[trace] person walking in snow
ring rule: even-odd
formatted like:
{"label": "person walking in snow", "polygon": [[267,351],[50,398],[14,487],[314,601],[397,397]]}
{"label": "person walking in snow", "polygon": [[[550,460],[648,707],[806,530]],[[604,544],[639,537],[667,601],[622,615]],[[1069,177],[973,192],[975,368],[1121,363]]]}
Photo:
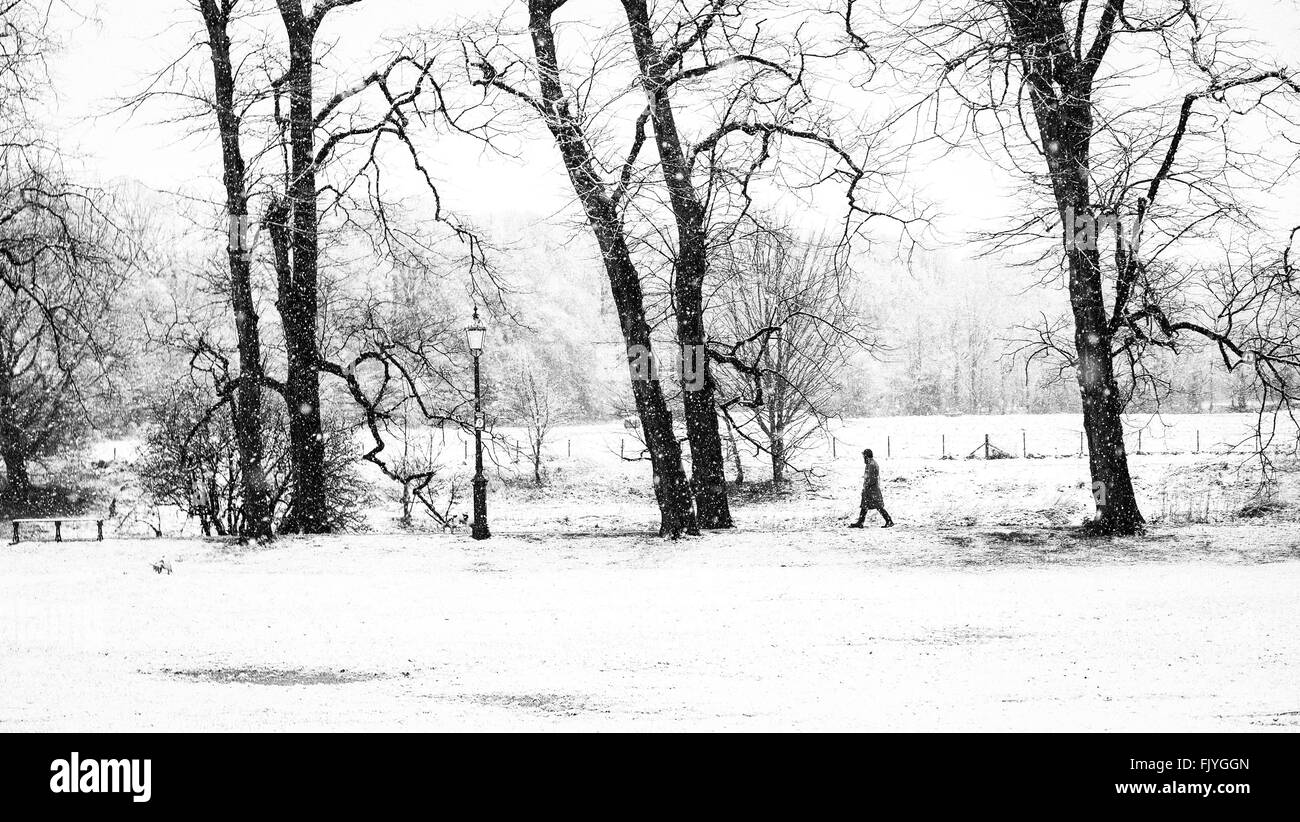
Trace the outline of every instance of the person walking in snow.
{"label": "person walking in snow", "polygon": [[880,468],[874,458],[873,451],[869,448],[863,451],[865,467],[860,509],[858,519],[848,527],[855,528],[862,528],[867,512],[873,509],[879,511],[885,521],[883,527],[891,527],[895,524],[884,506],[883,495],[880,485]]}

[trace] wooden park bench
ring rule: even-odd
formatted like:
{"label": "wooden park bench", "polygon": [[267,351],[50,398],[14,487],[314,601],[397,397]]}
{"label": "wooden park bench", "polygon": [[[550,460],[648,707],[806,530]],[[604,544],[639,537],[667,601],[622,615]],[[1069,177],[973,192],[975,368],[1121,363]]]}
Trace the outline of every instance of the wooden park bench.
{"label": "wooden park bench", "polygon": [[52,517],[48,518],[32,518],[16,519],[12,520],[13,536],[13,544],[18,544],[20,540],[20,524],[44,524],[53,523],[55,531],[55,542],[62,542],[62,523],[84,523],[95,522],[97,529],[97,541],[103,541],[103,519],[80,517]]}

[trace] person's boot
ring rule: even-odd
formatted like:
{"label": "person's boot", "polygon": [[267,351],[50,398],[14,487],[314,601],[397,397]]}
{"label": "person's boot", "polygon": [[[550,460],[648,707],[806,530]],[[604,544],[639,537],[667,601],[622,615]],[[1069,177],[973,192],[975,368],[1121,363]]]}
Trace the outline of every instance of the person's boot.
{"label": "person's boot", "polygon": [[859,520],[851,524],[847,527],[852,528],[856,528],[860,529],[864,527],[863,520],[859,519]]}
{"label": "person's boot", "polygon": [[885,528],[894,527],[894,522],[891,518],[886,520],[884,524],[880,527]]}

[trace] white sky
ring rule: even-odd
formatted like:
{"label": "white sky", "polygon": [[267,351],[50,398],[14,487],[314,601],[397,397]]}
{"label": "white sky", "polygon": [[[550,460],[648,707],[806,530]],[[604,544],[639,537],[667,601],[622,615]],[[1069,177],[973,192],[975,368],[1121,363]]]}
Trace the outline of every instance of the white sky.
{"label": "white sky", "polygon": [[[174,126],[155,122],[167,115],[163,106],[155,106],[142,116],[104,115],[118,98],[141,88],[145,78],[184,50],[202,25],[189,0],[68,0],[89,18],[64,33],[66,49],[53,62],[58,97],[54,118],[66,146],[80,153],[87,170],[104,180],[136,179],[153,188],[171,191],[202,181],[216,187],[219,182],[219,159],[213,135],[187,136]],[[438,140],[431,168],[442,180],[446,202],[456,211],[481,217],[501,208],[539,215],[551,212],[573,199],[553,146],[545,143],[524,146],[524,162],[484,154],[465,142]],[[1018,181],[973,156],[954,156],[916,170],[916,181],[950,218],[939,229],[950,240],[1006,211],[999,193],[1010,192]],[[511,7],[518,9],[518,0],[440,0],[436,2],[410,2],[406,0],[365,0],[361,4],[334,12],[322,36],[362,44],[421,27],[443,27],[469,15],[494,14]],[[1241,18],[1262,49],[1291,57],[1291,64],[1300,71],[1300,5],[1293,0],[1240,0],[1225,5],[1230,13]],[[572,0],[561,16],[572,19],[609,13],[608,0]],[[1300,209],[1294,186],[1278,208],[1295,216]]]}

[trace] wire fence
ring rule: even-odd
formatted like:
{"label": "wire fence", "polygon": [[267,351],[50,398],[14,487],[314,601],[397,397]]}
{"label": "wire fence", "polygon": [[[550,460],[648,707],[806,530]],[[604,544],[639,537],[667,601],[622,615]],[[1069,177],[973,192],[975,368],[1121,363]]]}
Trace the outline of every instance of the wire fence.
{"label": "wire fence", "polygon": [[[862,448],[871,446],[877,456],[923,459],[986,459],[1087,457],[1090,451],[1085,432],[1080,430],[1061,436],[1035,436],[1025,430],[1012,435],[971,434],[953,435],[943,433],[927,436],[887,434],[867,440],[857,436],[848,440],[832,434],[827,441],[832,460],[846,455],[859,458]],[[1154,437],[1140,431],[1125,434],[1125,450],[1131,456],[1198,454],[1254,454],[1262,450],[1273,455],[1296,451],[1295,439],[1276,438],[1262,443],[1249,436],[1233,441],[1213,439],[1206,433],[1196,429],[1183,437]],[[869,440],[873,445],[862,445]]]}
{"label": "wire fence", "polygon": [[[924,459],[1073,458],[1089,457],[1090,445],[1078,417],[1071,415],[994,415],[958,417],[903,417],[850,420],[827,431],[825,448],[830,458],[859,457],[863,448],[872,448],[877,457]],[[1124,448],[1130,456],[1191,455],[1250,455],[1260,451],[1280,455],[1295,453],[1299,441],[1294,425],[1282,425],[1257,437],[1255,416],[1250,414],[1131,415],[1125,418]]]}
{"label": "wire fence", "polygon": [[[845,459],[860,460],[863,448],[872,448],[877,458],[935,460],[1084,458],[1090,454],[1086,434],[1080,429],[1047,424],[1033,426],[1008,424],[1008,417],[971,417],[956,425],[941,418],[899,418],[854,420],[832,430],[801,454],[817,463]],[[1261,450],[1274,455],[1296,453],[1296,432],[1279,431],[1262,442],[1256,439],[1242,415],[1228,422],[1209,420],[1205,426],[1191,424],[1131,426],[1125,433],[1125,449],[1130,456],[1195,455],[1252,455]],[[544,462],[567,459],[636,461],[645,457],[645,446],[635,431],[610,425],[558,426],[544,440],[541,457]],[[533,448],[525,432],[500,427],[483,436],[485,464],[499,467],[532,463]],[[438,440],[440,460],[470,463],[474,458],[473,434],[449,428],[430,431]],[[745,460],[763,460],[767,455],[748,441],[737,440]],[[689,443],[682,439],[683,454],[689,458]]]}

